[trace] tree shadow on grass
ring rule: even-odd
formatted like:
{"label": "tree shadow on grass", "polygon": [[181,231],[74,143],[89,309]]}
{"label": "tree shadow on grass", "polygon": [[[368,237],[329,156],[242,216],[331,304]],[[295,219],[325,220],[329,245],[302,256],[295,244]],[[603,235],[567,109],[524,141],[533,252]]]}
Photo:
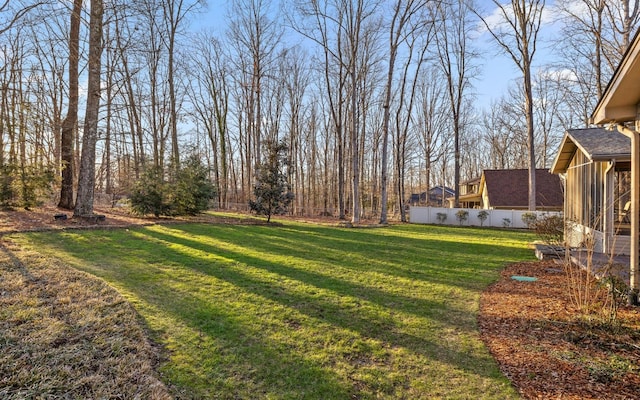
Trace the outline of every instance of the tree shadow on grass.
{"label": "tree shadow on grass", "polygon": [[[368,272],[455,286],[455,268],[436,276],[428,269],[421,270],[412,265],[404,269],[377,262],[362,264],[370,248],[356,240],[360,248],[354,251],[353,234],[338,231],[334,238],[330,230],[308,232],[297,227],[287,234],[271,227],[199,226],[174,226],[159,228],[141,228],[134,230],[159,246],[141,246],[132,250],[140,260],[156,260],[151,265],[128,264],[126,253],[103,264],[96,264],[90,252],[74,254],[94,273],[125,289],[153,307],[208,337],[207,342],[216,344],[202,349],[202,356],[222,357],[212,376],[198,376],[196,364],[186,386],[224,392],[229,397],[243,397],[247,387],[258,392],[256,397],[327,398],[373,397],[380,391],[390,394],[400,393],[413,383],[406,380],[430,379],[428,375],[407,373],[404,378],[397,380],[384,376],[379,379],[388,383],[383,389],[357,375],[363,368],[378,369],[379,375],[389,371],[402,374],[383,357],[373,361],[369,349],[363,343],[377,342],[387,356],[400,348],[411,357],[425,365],[435,362],[449,364],[453,370],[462,370],[469,374],[496,380],[500,375],[492,358],[485,352],[467,349],[454,335],[475,336],[475,313],[456,306],[456,301],[446,301],[402,294],[402,288],[392,292],[367,282],[360,284],[350,280],[286,262],[272,262],[266,254],[292,255],[292,246],[299,259],[331,267],[332,257],[339,258],[342,252],[352,251],[354,260],[343,260],[340,268],[364,274]],[[281,326],[281,335],[295,336],[298,325],[315,325],[316,331],[324,329],[341,334],[351,332],[351,340],[361,343],[352,350],[357,354],[330,354],[322,361],[313,358],[312,348],[279,342],[268,335],[272,327],[265,326],[261,329],[242,321],[242,310],[235,310],[211,289],[198,288],[190,279],[198,275],[211,277],[234,288],[249,308],[261,303],[282,313],[273,317]],[[197,236],[210,234],[216,228],[215,238],[235,245],[225,248],[198,240]],[[407,328],[399,313],[422,322]],[[348,364],[351,372],[337,371],[332,368],[335,363]],[[438,336],[445,331],[454,333],[450,343]],[[164,275],[163,269],[184,270],[174,275]],[[411,239],[409,245],[424,245],[424,241]],[[142,280],[131,280],[131,274],[139,273]],[[327,259],[316,254],[323,251],[331,256]],[[109,245],[96,239],[95,247]],[[209,289],[210,297],[201,295]],[[426,329],[422,336],[419,329]]]}
{"label": "tree shadow on grass", "polygon": [[[112,264],[104,262],[97,263],[91,251],[72,254],[78,261],[77,267],[95,274],[135,298],[134,302],[149,312],[166,314],[159,318],[169,321],[161,323],[160,331],[155,331],[158,338],[167,334],[167,324],[185,325],[189,328],[183,339],[192,343],[172,343],[172,347],[192,347],[190,354],[185,356],[190,359],[190,364],[186,366],[183,353],[176,371],[170,373],[177,398],[198,398],[245,399],[254,398],[339,399],[352,398],[354,389],[330,369],[316,363],[300,354],[290,351],[267,337],[253,327],[224,302],[215,301],[215,292],[210,297],[198,290],[189,290],[189,285],[178,289],[173,284],[185,275],[178,275],[172,279],[166,275],[154,280],[154,275],[162,275],[161,264],[147,264],[140,267],[143,271],[138,271],[126,262]],[[148,250],[147,258],[153,259],[169,250],[165,248],[159,251]],[[65,246],[65,242],[57,242],[56,251],[61,252]],[[146,258],[140,247],[136,252],[136,257]],[[187,264],[198,261],[190,257],[183,256]],[[39,247],[44,250],[51,244],[46,240]],[[104,242],[98,241],[94,247],[99,248]],[[159,316],[147,315],[153,319]],[[218,364],[210,368],[212,362]]]}
{"label": "tree shadow on grass", "polygon": [[[300,282],[334,295],[324,296],[319,293],[302,292],[289,290],[285,287],[276,288],[273,282],[258,278],[239,267],[231,268],[219,265],[209,265],[196,258],[184,265],[227,282],[237,287],[285,307],[292,308],[311,318],[348,330],[356,330],[362,337],[374,339],[385,343],[390,347],[402,347],[414,353],[449,363],[456,367],[483,376],[487,376],[487,363],[492,363],[490,356],[479,359],[454,346],[449,347],[403,331],[403,327],[391,316],[395,313],[404,313],[423,319],[429,329],[450,328],[457,332],[475,332],[475,315],[455,307],[451,302],[432,301],[398,294],[299,269],[244,254],[238,251],[223,250],[200,242],[156,231],[144,232],[157,239],[216,254],[244,265]],[[340,304],[336,299],[348,296],[360,300],[347,307]],[[363,306],[371,302],[375,307]]]}
{"label": "tree shadow on grass", "polygon": [[[303,226],[294,225],[283,228],[257,227],[248,234],[246,227],[231,226],[219,228],[210,225],[188,226],[175,225],[172,229],[179,230],[188,235],[201,235],[205,237],[211,235],[211,230],[215,229],[217,238],[222,229],[230,241],[247,245],[254,249],[269,253],[289,255],[295,252],[294,256],[321,263],[334,262],[338,265],[365,272],[375,272],[389,276],[458,287],[462,289],[479,291],[498,277],[497,272],[505,263],[525,257],[531,252],[523,248],[520,252],[511,247],[503,246],[498,243],[487,244],[463,242],[456,243],[431,237],[427,240],[379,233],[375,230],[350,230],[311,225]],[[482,260],[481,266],[477,261]],[[474,267],[468,268],[471,263]]]}

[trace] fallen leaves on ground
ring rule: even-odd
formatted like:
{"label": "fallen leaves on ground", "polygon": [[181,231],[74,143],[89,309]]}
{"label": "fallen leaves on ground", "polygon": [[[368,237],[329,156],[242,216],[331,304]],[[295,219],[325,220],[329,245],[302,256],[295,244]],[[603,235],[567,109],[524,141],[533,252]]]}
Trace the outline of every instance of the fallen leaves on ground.
{"label": "fallen leaves on ground", "polygon": [[[512,264],[502,271],[500,281],[489,287],[481,297],[479,324],[482,338],[499,364],[503,372],[518,389],[523,397],[532,399],[640,399],[640,308],[623,306],[618,312],[618,321],[614,323],[604,323],[602,318],[593,316],[589,319],[580,313],[572,304],[565,271],[562,265],[552,261],[541,261]],[[528,276],[538,278],[533,283],[514,280],[511,276]]]}

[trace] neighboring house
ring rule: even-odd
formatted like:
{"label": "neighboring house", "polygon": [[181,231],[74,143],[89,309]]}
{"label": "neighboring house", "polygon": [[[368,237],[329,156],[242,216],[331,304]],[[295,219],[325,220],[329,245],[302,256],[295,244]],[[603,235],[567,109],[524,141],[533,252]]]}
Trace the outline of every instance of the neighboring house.
{"label": "neighboring house", "polygon": [[629,195],[627,179],[630,169],[630,139],[617,131],[612,131],[601,128],[567,130],[565,134],[551,169],[551,173],[563,175],[565,182],[564,216],[567,222],[566,237],[567,243],[573,247],[584,245],[588,239],[593,239],[593,251],[600,253],[628,254],[630,246],[629,227],[627,218]]}
{"label": "neighboring house", "polygon": [[[497,209],[524,210],[528,209],[529,185],[529,171],[525,169],[505,169],[503,170],[484,170],[481,179],[480,185],[482,200],[482,209]],[[562,185],[558,175],[551,174],[547,169],[536,169],[536,211],[561,211],[563,207],[563,198]]]}
{"label": "neighboring house", "polygon": [[620,132],[630,138],[631,154],[631,191],[629,212],[630,216],[630,234],[631,238],[630,255],[630,283],[632,292],[629,298],[632,303],[637,304],[640,287],[640,34],[639,30],[631,43],[597,105],[591,117],[591,122],[600,125],[606,125],[612,129],[615,128]]}
{"label": "neighboring house", "polygon": [[[464,182],[461,186],[461,194],[459,203],[461,208],[470,208],[516,210],[528,210],[528,204],[529,184],[528,186],[529,173],[528,169],[504,169],[500,170],[484,170],[480,178]],[[561,211],[563,207],[563,195],[561,182],[558,176],[550,173],[547,169],[536,169],[536,210],[541,211]],[[449,198],[450,205],[454,202],[454,198]]]}
{"label": "neighboring house", "polygon": [[[459,190],[459,206],[462,208],[482,208],[482,198],[480,192],[480,187],[481,177],[477,177],[460,183]],[[454,199],[450,199],[451,206],[452,208]]]}
{"label": "neighboring house", "polygon": [[446,199],[450,196],[452,196],[455,194],[453,189],[445,186],[437,186],[432,188],[428,191],[422,192],[418,194],[412,194],[410,202],[412,206],[420,205],[441,206],[443,205],[443,198]]}

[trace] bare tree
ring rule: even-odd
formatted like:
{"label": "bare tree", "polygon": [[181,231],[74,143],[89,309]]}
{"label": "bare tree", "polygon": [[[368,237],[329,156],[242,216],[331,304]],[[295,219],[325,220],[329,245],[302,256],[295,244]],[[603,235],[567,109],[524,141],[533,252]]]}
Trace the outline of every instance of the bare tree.
{"label": "bare tree", "polygon": [[492,0],[500,19],[499,23],[494,25],[485,17],[481,16],[479,12],[474,11],[481,19],[485,27],[503,52],[509,56],[522,74],[522,84],[524,91],[524,97],[526,125],[528,144],[529,196],[528,209],[533,212],[536,208],[535,157],[535,123],[533,111],[534,101],[532,83],[532,65],[538,42],[538,35],[541,25],[546,0],[512,0],[505,5],[496,0]]}
{"label": "bare tree", "polygon": [[446,80],[446,84],[451,114],[451,121],[454,140],[453,146],[454,154],[454,207],[459,207],[460,163],[460,138],[462,134],[463,106],[471,103],[465,102],[465,98],[469,96],[470,80],[475,68],[472,63],[475,55],[468,45],[469,37],[468,19],[471,9],[465,0],[449,3],[437,3],[435,10],[435,18],[438,22],[435,37],[438,60]]}
{"label": "bare tree", "polygon": [[[122,131],[128,130],[128,137],[131,142],[131,150],[133,157],[133,165],[131,166],[134,174],[133,178],[138,179],[140,175],[140,169],[144,167],[147,153],[145,149],[144,140],[144,133],[141,106],[137,94],[141,91],[140,87],[136,85],[136,80],[139,74],[141,68],[131,67],[132,60],[129,53],[134,47],[133,41],[141,39],[135,36],[136,28],[131,29],[131,23],[128,23],[126,15],[130,10],[114,7],[113,25],[114,31],[115,41],[114,45],[117,52],[117,57],[115,61],[120,65],[120,72],[123,82],[122,97],[122,101],[125,105],[126,121],[126,128]],[[140,47],[135,49],[139,51]]]}
{"label": "bare tree", "polygon": [[[359,79],[364,79],[368,70],[366,64],[372,60],[365,60],[363,56],[367,54],[367,47],[371,42],[371,35],[376,32],[378,21],[375,12],[379,2],[337,0],[328,2],[311,2],[295,1],[297,11],[302,21],[292,22],[297,31],[320,46],[323,60],[324,89],[326,89],[337,146],[338,189],[339,217],[345,219],[345,146],[350,150],[352,216],[352,222],[357,223],[360,219],[360,146],[359,135],[361,131],[362,115],[359,107],[361,83]],[[345,134],[348,133],[348,142]]]}
{"label": "bare tree", "polygon": [[373,37],[378,27],[378,23],[375,19],[376,2],[369,2],[362,0],[357,0],[342,5],[342,11],[346,16],[345,30],[348,53],[347,73],[350,78],[350,120],[351,124],[350,135],[352,182],[352,223],[360,222],[361,209],[360,204],[361,200],[360,193],[360,170],[361,166],[360,159],[361,155],[359,137],[360,127],[365,121],[361,118],[363,111],[358,106],[361,96],[362,83],[368,72],[367,63],[371,61],[364,52],[373,42]]}
{"label": "bare tree", "polygon": [[[327,107],[330,113],[332,126],[335,139],[335,159],[337,170],[337,186],[339,219],[345,219],[345,197],[344,126],[346,110],[347,62],[343,47],[344,37],[344,18],[338,4],[315,1],[310,2],[300,1],[295,3],[302,21],[291,21],[295,30],[320,46],[322,57],[322,74],[324,82],[323,88],[326,92]],[[329,140],[328,137],[325,141],[325,201],[324,212],[328,212],[327,207],[329,183],[328,168]]]}
{"label": "bare tree", "polygon": [[267,0],[235,0],[230,3],[230,12],[232,16],[228,36],[235,51],[232,58],[236,72],[233,76],[236,81],[238,100],[238,118],[243,118],[243,128],[239,129],[244,147],[243,192],[247,193],[251,191],[253,175],[260,161],[261,145],[263,138],[263,99],[269,97],[267,81],[273,78],[274,61],[282,34],[282,30],[278,20],[274,16],[271,1]]}
{"label": "bare tree", "polygon": [[168,83],[169,99],[170,132],[172,149],[172,164],[176,170],[180,167],[180,152],[178,138],[178,102],[176,90],[176,40],[181,31],[187,16],[201,5],[201,1],[197,0],[192,2],[181,0],[168,0],[161,3],[163,14],[166,34],[165,41],[168,56],[167,63],[167,74],[166,78]]}
{"label": "bare tree", "polygon": [[[304,136],[305,125],[309,125],[306,119],[307,107],[305,100],[310,84],[310,71],[306,60],[308,55],[300,46],[289,49],[281,54],[279,60],[279,74],[284,78],[282,83],[285,91],[284,104],[287,122],[285,130],[289,147],[289,181],[298,195],[294,200],[293,213],[300,213],[304,211],[305,204],[308,200],[308,189],[305,184],[305,179],[309,179],[305,169],[305,161],[308,156],[305,150],[309,143]],[[314,121],[311,125],[314,132]]]}
{"label": "bare tree", "polygon": [[[38,149],[34,148],[36,158],[40,157],[41,161],[52,167],[56,174],[60,176],[61,164],[61,129],[63,117],[62,112],[68,93],[67,79],[66,72],[68,59],[63,56],[69,49],[69,27],[60,22],[67,18],[69,13],[65,13],[64,18],[57,18],[63,13],[62,9],[58,14],[43,6],[38,11],[34,18],[40,15],[48,15],[43,24],[31,24],[30,28],[33,53],[30,58],[32,78],[28,79],[32,86],[32,109],[36,112],[40,125],[44,128],[44,132],[36,140]],[[47,40],[42,39],[46,31]]]}
{"label": "bare tree", "polygon": [[69,99],[66,117],[62,122],[61,131],[61,150],[62,178],[59,203],[58,207],[70,210],[74,207],[73,189],[74,169],[74,132],[76,128],[78,120],[79,83],[79,62],[80,32],[82,5],[82,0],[74,0],[70,18],[68,71]]}
{"label": "bare tree", "polygon": [[606,82],[603,60],[605,56],[603,45],[603,32],[605,13],[605,0],[577,0],[570,2],[561,2],[556,5],[560,11],[560,15],[563,22],[563,40],[559,41],[557,49],[568,62],[569,67],[575,62],[588,63],[593,76],[593,81],[589,83],[592,88],[595,84],[596,91],[593,102],[602,96]]}
{"label": "bare tree", "polygon": [[45,1],[30,2],[30,4],[25,4],[19,0],[4,0],[0,2],[0,35],[2,35],[13,28],[13,27],[31,11],[45,4]]}
{"label": "bare tree", "polygon": [[609,47],[604,51],[609,50],[610,58],[613,63],[611,68],[615,68],[630,44],[631,36],[637,29],[640,18],[640,2],[636,0],[619,0],[617,1],[609,1],[605,2],[609,23],[611,27],[610,32],[613,34],[608,43]]}
{"label": "bare tree", "polygon": [[542,72],[537,72],[534,77],[534,85],[535,105],[534,114],[537,128],[536,145],[538,157],[536,164],[542,168],[549,168],[565,130],[569,128],[562,125],[561,120],[562,106],[565,99],[561,91],[556,90],[555,80],[549,79],[548,75]]}
{"label": "bare tree", "polygon": [[228,58],[225,53],[220,42],[211,33],[203,33],[194,37],[196,45],[192,52],[194,56],[190,62],[192,74],[189,93],[196,121],[203,126],[209,138],[214,154],[214,167],[218,192],[219,206],[226,209],[228,200],[229,165],[228,152],[229,145],[228,140],[228,125],[227,121],[229,106],[229,77]]}
{"label": "bare tree", "polygon": [[394,151],[395,159],[395,178],[397,202],[399,208],[401,221],[406,222],[405,180],[406,166],[408,160],[407,147],[409,143],[409,133],[413,117],[413,113],[419,86],[419,79],[429,46],[432,29],[425,31],[414,31],[409,35],[408,44],[408,56],[404,63],[398,93],[398,98],[395,119]]}
{"label": "bare tree", "polygon": [[388,149],[391,101],[394,88],[394,76],[396,72],[396,61],[400,47],[407,39],[408,35],[414,31],[423,29],[425,16],[423,11],[429,1],[417,0],[398,0],[394,3],[391,18],[388,24],[389,34],[388,62],[387,77],[383,105],[382,137],[381,166],[381,203],[380,224],[387,224],[388,192]]}
{"label": "bare tree", "polygon": [[486,153],[485,167],[493,169],[505,169],[518,168],[522,167],[519,163],[523,162],[522,153],[522,143],[526,144],[526,132],[523,131],[524,122],[521,117],[523,111],[518,93],[515,98],[508,95],[501,97],[498,101],[494,101],[489,110],[485,112],[483,119],[483,129],[482,140],[484,145],[480,151]]}
{"label": "bare tree", "polygon": [[449,121],[449,111],[445,85],[441,84],[447,80],[442,76],[442,70],[436,66],[430,66],[423,71],[418,98],[417,128],[419,132],[419,138],[418,142],[421,150],[421,157],[424,162],[425,184],[425,190],[429,190],[432,185],[431,177],[435,175],[435,165],[440,159],[445,158],[444,150],[446,147],[441,144],[445,138]]}
{"label": "bare tree", "polygon": [[87,102],[83,134],[81,159],[76,204],[74,210],[74,216],[88,216],[93,214],[96,150],[96,143],[98,136],[98,122],[101,93],[100,81],[101,77],[101,56],[103,48],[103,19],[104,9],[102,0],[91,0],[91,6],[89,28],[89,44]]}

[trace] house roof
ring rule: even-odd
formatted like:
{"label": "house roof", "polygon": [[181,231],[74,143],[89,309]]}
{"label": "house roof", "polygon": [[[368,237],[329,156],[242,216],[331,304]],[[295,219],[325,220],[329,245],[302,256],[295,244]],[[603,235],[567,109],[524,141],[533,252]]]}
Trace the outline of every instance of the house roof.
{"label": "house roof", "polygon": [[[508,170],[483,170],[481,190],[485,190],[491,207],[508,208],[528,208],[528,169],[512,169]],[[562,207],[563,203],[563,195],[562,188],[559,176],[551,173],[546,169],[536,169],[536,206],[548,208],[551,207],[555,208]]]}
{"label": "house roof", "polygon": [[566,131],[563,138],[558,152],[551,168],[551,173],[557,174],[566,172],[575,153],[578,149],[588,157],[590,161],[608,161],[612,160],[625,161],[630,161],[631,155],[631,146],[630,139],[626,136],[616,131],[612,131],[602,128],[590,128],[586,129],[574,129]]}
{"label": "house roof", "polygon": [[625,122],[635,120],[637,113],[636,105],[640,102],[640,30],[639,30],[624,55],[613,76],[608,84],[591,117],[591,122],[595,124],[604,124],[612,122]]}
{"label": "house roof", "polygon": [[481,180],[481,178],[479,175],[478,177],[472,178],[462,182],[460,182],[460,185],[466,185],[479,184]]}
{"label": "house roof", "polygon": [[[428,191],[433,192],[442,193],[443,187],[443,186],[434,186]],[[456,192],[454,190],[448,187],[444,186],[444,188],[445,195],[452,195]]]}

